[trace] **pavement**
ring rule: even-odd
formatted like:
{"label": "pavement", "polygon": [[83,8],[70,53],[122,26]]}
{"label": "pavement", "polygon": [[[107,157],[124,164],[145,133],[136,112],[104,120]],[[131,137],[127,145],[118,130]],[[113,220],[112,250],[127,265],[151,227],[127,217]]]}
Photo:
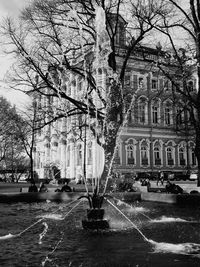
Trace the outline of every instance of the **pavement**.
{"label": "pavement", "polygon": [[[12,183],[4,182],[0,182],[0,194],[5,193],[15,193],[24,192],[28,192],[28,187],[29,189],[30,183],[28,182],[20,182],[16,183],[10,182]],[[85,185],[83,184],[76,184],[75,181],[71,181],[69,185],[70,187],[75,189],[75,191],[80,192],[86,192]],[[56,189],[61,189],[63,185],[61,184],[52,184],[50,183],[45,185],[48,187],[48,192],[55,192]],[[93,191],[90,189],[93,188],[89,185],[88,187],[89,191]],[[39,189],[39,183],[36,183],[36,185]]]}
{"label": "pavement", "polygon": [[[173,181],[172,183],[179,185],[184,191],[185,193],[189,193],[193,190],[195,190],[199,192],[200,194],[200,187],[197,187],[197,181]],[[137,180],[134,184],[134,186],[138,188],[141,192],[147,192],[147,186],[141,186],[141,183],[138,181]],[[165,180],[163,185],[160,184],[160,182],[158,186],[156,181],[150,181],[152,189],[153,188],[165,188],[166,184],[166,182]]]}
{"label": "pavement", "polygon": [[[28,182],[10,183],[0,182],[0,193],[8,193],[23,192],[27,192],[30,185],[30,183]],[[200,187],[197,187],[197,181],[173,181],[173,183],[177,184],[181,187],[182,187],[185,192],[189,193],[193,190],[196,190],[200,192]],[[85,185],[83,184],[76,184],[75,181],[71,181],[70,184],[69,184],[71,188],[74,188],[76,192],[86,192]],[[141,182],[137,181],[133,184],[133,186],[138,188],[139,191],[143,192],[147,192],[147,186],[141,186]],[[50,192],[54,192],[57,188],[61,189],[62,185],[52,184],[51,183],[47,185],[49,193]],[[151,187],[156,188],[165,188],[166,184],[165,180],[163,185],[159,184],[157,187],[157,181],[151,181]],[[91,193],[92,190],[92,186],[88,184],[88,188]],[[35,185],[37,185],[37,187],[39,187],[39,183]]]}

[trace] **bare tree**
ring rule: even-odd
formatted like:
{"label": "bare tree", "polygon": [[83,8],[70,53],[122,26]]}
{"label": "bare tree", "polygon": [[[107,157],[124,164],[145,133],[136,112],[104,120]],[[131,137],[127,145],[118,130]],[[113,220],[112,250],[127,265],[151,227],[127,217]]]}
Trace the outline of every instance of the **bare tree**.
{"label": "bare tree", "polygon": [[[168,7],[164,5],[162,1],[135,1],[134,6],[131,0],[114,0],[110,1],[98,0],[63,0],[49,1],[36,0],[22,12],[20,23],[16,25],[11,19],[7,19],[1,30],[7,38],[10,49],[8,52],[16,55],[17,61],[13,68],[10,84],[14,89],[23,90],[31,94],[37,93],[50,99],[57,98],[61,103],[57,109],[47,109],[48,115],[43,117],[43,126],[67,116],[87,116],[97,122],[90,124],[90,128],[99,143],[104,147],[106,156],[106,165],[104,177],[108,174],[108,167],[113,155],[119,130],[124,125],[125,114],[129,108],[126,100],[128,93],[124,86],[124,80],[131,54],[140,47],[142,42],[147,38],[152,30],[159,23],[160,15],[169,12]],[[78,76],[85,81],[82,90],[85,96],[80,99],[67,93],[65,86],[65,79],[72,74]],[[98,71],[98,66],[100,62],[105,65],[105,71],[108,79],[105,90],[99,86],[96,78]],[[105,30],[100,34],[103,18],[105,13]],[[99,27],[96,17],[101,14]],[[99,101],[101,105],[96,105],[95,98]],[[86,127],[83,119],[82,127]],[[145,16],[146,20],[140,19]]]}
{"label": "bare tree", "polygon": [[12,107],[10,103],[4,98],[0,96],[0,142],[1,140],[0,147],[0,167],[2,171],[8,171],[11,173],[13,180],[14,178],[14,174],[18,171],[24,169],[24,165],[26,165],[26,161],[23,147],[20,139],[20,135],[18,130],[17,123],[20,117],[17,113],[15,107]]}

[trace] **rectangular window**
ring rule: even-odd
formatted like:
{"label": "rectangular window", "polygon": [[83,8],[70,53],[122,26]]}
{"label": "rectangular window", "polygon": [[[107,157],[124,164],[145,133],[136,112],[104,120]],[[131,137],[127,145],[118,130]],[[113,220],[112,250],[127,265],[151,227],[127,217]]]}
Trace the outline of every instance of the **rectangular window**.
{"label": "rectangular window", "polygon": [[135,92],[138,88],[137,79],[137,75],[133,75],[133,88]]}
{"label": "rectangular window", "polygon": [[143,77],[140,77],[138,82],[139,84],[139,89],[144,90],[144,81]]}
{"label": "rectangular window", "polygon": [[170,81],[166,80],[164,82],[164,89],[165,91],[169,91],[169,82]]}
{"label": "rectangular window", "polygon": [[152,109],[152,113],[153,123],[157,124],[158,122],[158,107],[157,106],[153,106]]}
{"label": "rectangular window", "polygon": [[171,123],[171,119],[170,108],[168,107],[166,108],[165,109],[165,123],[166,125],[170,125]]}
{"label": "rectangular window", "polygon": [[139,123],[145,123],[145,105],[141,105],[143,104],[139,105]]}
{"label": "rectangular window", "polygon": [[157,89],[157,80],[156,79],[152,79],[152,89],[155,90]]}
{"label": "rectangular window", "polygon": [[194,152],[193,150],[191,155],[192,157],[192,165],[195,166],[196,164],[196,157]]}
{"label": "rectangular window", "polygon": [[131,76],[130,75],[126,75],[124,81],[125,86],[130,86]]}

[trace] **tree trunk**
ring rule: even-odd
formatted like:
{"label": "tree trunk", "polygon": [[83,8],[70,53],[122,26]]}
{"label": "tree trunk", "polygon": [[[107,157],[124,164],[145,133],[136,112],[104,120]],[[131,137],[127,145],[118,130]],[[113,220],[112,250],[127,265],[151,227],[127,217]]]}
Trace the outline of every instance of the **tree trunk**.
{"label": "tree trunk", "polygon": [[33,180],[34,180],[34,168],[33,170],[34,167],[33,158],[34,157],[30,156],[30,179]]}
{"label": "tree trunk", "polygon": [[105,186],[105,181],[110,178],[106,177],[109,175],[110,176],[112,172],[111,170],[112,168],[112,159],[113,161],[115,154],[114,156],[115,149],[117,145],[117,138],[120,126],[122,125],[123,119],[123,104],[121,90],[121,84],[115,81],[113,81],[109,88],[108,97],[109,102],[107,103],[106,112],[104,131],[103,130],[105,145],[104,143],[105,157],[105,163],[104,172],[103,172],[101,181],[104,186]]}

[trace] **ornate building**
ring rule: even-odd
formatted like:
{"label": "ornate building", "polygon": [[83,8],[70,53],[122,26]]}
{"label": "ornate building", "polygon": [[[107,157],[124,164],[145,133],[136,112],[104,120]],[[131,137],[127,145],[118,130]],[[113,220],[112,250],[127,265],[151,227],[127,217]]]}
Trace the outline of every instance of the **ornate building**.
{"label": "ornate building", "polygon": [[[131,54],[127,68],[123,86],[123,90],[129,94],[131,99],[135,96],[126,115],[127,119],[125,125],[123,126],[117,139],[117,147],[115,155],[114,167],[117,172],[123,174],[129,174],[147,171],[155,171],[159,170],[168,171],[179,171],[184,172],[196,168],[197,164],[194,152],[194,143],[190,128],[189,121],[184,119],[188,116],[185,103],[179,99],[179,95],[171,81],[164,76],[154,62],[158,60],[159,54],[157,48],[140,47]],[[47,178],[54,174],[63,178],[78,179],[85,174],[88,179],[97,176],[104,163],[102,160],[104,158],[102,148],[97,145],[95,138],[90,135],[87,128],[80,139],[77,130],[81,120],[88,120],[88,117],[69,116],[61,119],[44,128],[37,136],[36,140],[35,159],[35,168],[40,178]],[[63,84],[63,89],[71,98],[81,99],[85,93],[85,81],[78,75],[73,75],[70,73],[66,73],[62,80]],[[107,66],[103,60],[100,60],[95,74],[97,83],[101,90],[106,91],[108,81]],[[121,18],[120,25],[120,29],[116,38],[117,64],[121,66],[125,48],[124,32],[123,28],[125,21]],[[38,100],[38,105],[46,106],[48,101],[57,106],[61,105],[68,109],[63,99],[46,99],[43,97]],[[195,93],[196,87],[196,80],[193,76],[188,82],[191,91]],[[93,95],[93,100],[96,105],[101,105],[97,95]],[[174,65],[169,62],[166,68],[174,68]],[[181,81],[175,86],[182,86]]]}

